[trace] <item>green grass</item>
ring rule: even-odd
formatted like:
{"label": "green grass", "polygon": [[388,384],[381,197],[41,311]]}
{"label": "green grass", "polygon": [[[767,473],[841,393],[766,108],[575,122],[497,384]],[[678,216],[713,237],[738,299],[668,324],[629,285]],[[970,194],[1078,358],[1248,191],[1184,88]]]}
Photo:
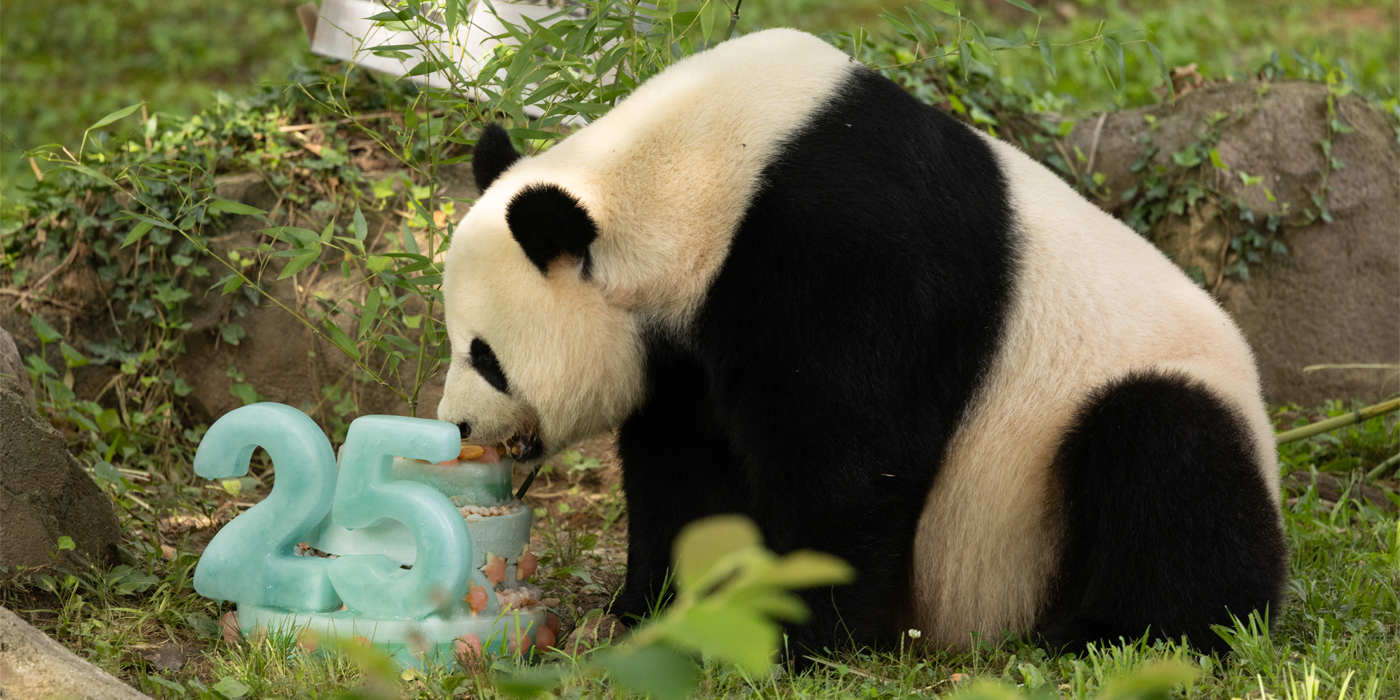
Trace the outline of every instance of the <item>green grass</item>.
{"label": "green grass", "polygon": [[[1243,78],[1252,74],[1275,53],[1288,58],[1295,51],[1310,60],[1315,54],[1326,64],[1342,58],[1350,67],[1361,90],[1384,98],[1400,92],[1400,5],[1382,0],[1301,0],[1259,0],[1221,3],[1214,0],[1183,0],[1167,3],[1138,0],[1037,1],[1039,16],[1018,9],[1003,0],[955,3],[990,35],[1010,39],[1019,28],[1027,37],[1046,37],[1059,48],[1093,35],[1101,22],[1106,33],[1116,32],[1126,51],[1127,75],[1126,83],[1101,49],[1097,62],[1083,47],[1055,49],[1056,75],[1053,80],[1035,50],[998,53],[996,71],[1003,80],[1025,81],[1034,92],[1049,90],[1076,98],[1084,109],[1117,108],[1155,103],[1162,98],[1160,73],[1142,41],[1146,38],[1159,46],[1168,68],[1196,63],[1205,79]],[[853,0],[841,4],[824,0],[750,0],[742,5],[743,19],[753,26],[792,26],[811,31],[851,31],[860,25],[873,34],[888,33],[891,25],[882,19],[884,9],[902,17],[907,9],[934,20],[947,17],[926,4],[909,0]]]}
{"label": "green grass", "polygon": [[260,80],[283,80],[296,62],[309,55],[308,44],[294,11],[299,0],[242,0],[233,3],[214,0],[54,0],[43,2],[7,2],[0,5],[0,62],[5,66],[0,81],[0,175],[6,195],[12,194],[12,178],[33,178],[20,154],[23,150],[54,142],[74,147],[86,127],[107,113],[137,102],[149,102],[148,113],[196,114],[213,102],[214,91],[224,91],[236,97],[249,93]]}
{"label": "green grass", "polygon": [[[0,61],[5,65],[0,89],[0,192],[13,197],[13,183],[32,177],[19,152],[48,143],[75,144],[85,127],[101,116],[134,102],[148,101],[150,112],[192,115],[211,103],[214,90],[242,96],[259,80],[282,80],[298,61],[307,60],[307,43],[292,10],[299,0],[248,0],[231,4],[211,0],[55,0],[51,2],[11,2],[0,5]],[[1100,22],[1127,42],[1149,37],[1162,51],[1169,67],[1196,62],[1207,79],[1251,74],[1274,52],[1348,62],[1363,90],[1383,97],[1400,91],[1400,5],[1382,0],[1258,0],[1230,3],[1203,0],[1157,3],[1140,0],[1089,0],[1041,3],[1040,32],[1059,45],[1089,37]],[[1032,51],[998,54],[997,73],[1004,79],[1028,82],[1037,92],[1048,89],[1074,97],[1086,109],[1154,103],[1160,78],[1142,44],[1127,43],[1127,85],[1079,48],[1058,50],[1055,81]],[[888,32],[890,25],[881,19],[882,11],[910,8],[932,19],[943,16],[925,4],[908,0],[749,0],[742,5],[743,26],[793,26],[812,31],[852,31],[863,25],[872,33]],[[1032,35],[1037,18],[1000,0],[958,3],[991,35],[1009,37],[1019,28]]]}
{"label": "green grass", "polygon": [[[1015,638],[984,640],[975,652],[951,653],[915,648],[912,643],[891,651],[854,650],[828,655],[809,674],[754,678],[709,660],[704,665],[699,697],[838,698],[924,697],[948,695],[978,680],[1023,690],[1052,689],[1064,698],[1103,698],[1112,680],[1171,660],[1195,670],[1200,677],[1174,697],[1211,698],[1266,698],[1338,698],[1381,698],[1400,697],[1400,517],[1354,500],[1326,503],[1311,489],[1288,502],[1283,513],[1292,552],[1292,574],[1286,610],[1271,612],[1277,622],[1272,635],[1263,634],[1256,620],[1244,621],[1228,634],[1234,651],[1228,657],[1205,656],[1184,645],[1130,640],[1077,657],[1054,657]],[[51,569],[10,573],[0,590],[4,602],[69,647],[156,698],[289,697],[325,698],[377,678],[341,653],[308,656],[297,650],[293,635],[274,635],[260,642],[224,643],[215,622],[228,608],[197,596],[189,583],[196,560],[189,540],[166,535],[130,514],[123,517],[134,568],[66,575]],[[620,578],[614,564],[589,553],[599,544],[615,546],[622,540],[622,528],[599,529],[606,503],[580,520],[579,503],[588,508],[588,498],[575,498],[572,511],[553,504],[538,525],[547,596],[608,596]],[[1400,449],[1400,422],[1394,414],[1281,448],[1282,472],[1323,470],[1355,480]],[[473,669],[439,667],[424,673],[390,674],[388,692],[366,697],[494,697],[493,675],[519,669],[518,662],[500,659]],[[159,673],[139,659],[139,648],[173,641],[186,645],[188,662],[179,672]],[[209,512],[234,497],[222,489],[182,490],[184,509]],[[559,697],[617,697],[617,692],[604,680],[576,679],[561,689]],[[1346,412],[1336,401],[1316,411],[1281,411],[1279,429]],[[570,471],[566,476],[570,492],[606,491],[609,484]],[[1394,493],[1395,474],[1382,474],[1372,485]],[[172,559],[162,558],[160,545],[168,543],[180,552]],[[548,661],[570,663],[557,652]],[[249,483],[258,494],[267,487]]]}

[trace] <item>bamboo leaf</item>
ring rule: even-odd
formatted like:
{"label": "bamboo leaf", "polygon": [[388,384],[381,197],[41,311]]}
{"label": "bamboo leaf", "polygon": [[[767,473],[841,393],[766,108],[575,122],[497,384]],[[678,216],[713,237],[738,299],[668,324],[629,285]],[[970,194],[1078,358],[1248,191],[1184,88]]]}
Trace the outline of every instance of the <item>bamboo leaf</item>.
{"label": "bamboo leaf", "polygon": [[953,3],[946,0],[925,0],[926,3],[943,13],[956,17],[960,16],[960,12],[957,7]]}
{"label": "bamboo leaf", "polygon": [[1170,73],[1159,49],[1150,40],[1147,45],[1157,65],[1162,76],[1169,94],[1173,100],[1175,92],[1172,83]]}
{"label": "bamboo leaf", "polygon": [[258,208],[244,204],[223,199],[216,198],[208,204],[208,208],[215,211],[219,211],[237,215],[242,215],[265,216],[267,212]]}
{"label": "bamboo leaf", "polygon": [[406,223],[401,226],[402,239],[405,250],[409,253],[415,256],[421,255],[420,251],[417,244],[416,238],[409,229]]}
{"label": "bamboo leaf", "polygon": [[441,70],[446,67],[446,63],[438,60],[425,60],[414,66],[406,75],[409,76],[418,76],[436,72]]}
{"label": "bamboo leaf", "polygon": [[121,119],[135,112],[143,106],[146,102],[141,102],[115,111],[103,117],[88,128],[88,131],[95,130]]}
{"label": "bamboo leaf", "polygon": [[366,220],[360,209],[357,205],[354,215],[353,222],[353,228],[354,236],[357,241],[363,242],[367,235],[367,225]]}
{"label": "bamboo leaf", "polygon": [[372,289],[368,292],[366,301],[360,318],[358,330],[358,337],[363,338],[374,321],[377,317],[377,313],[380,303],[381,295],[378,289]]}
{"label": "bamboo leaf", "polygon": [[1049,39],[1042,39],[1038,41],[1040,51],[1043,61],[1050,73],[1052,81],[1056,79],[1056,69]]}
{"label": "bamboo leaf", "polygon": [[321,250],[319,242],[313,247],[308,249],[303,253],[293,258],[287,264],[277,279],[281,280],[289,277],[304,269],[316,261],[319,257]]}
{"label": "bamboo leaf", "polygon": [[124,248],[138,241],[148,233],[153,227],[152,223],[145,221],[141,221],[131,231],[122,242],[121,247]]}
{"label": "bamboo leaf", "polygon": [[567,43],[556,33],[549,28],[544,26],[530,17],[522,15],[521,17],[532,30],[533,35],[541,37],[545,42],[554,47],[563,51],[567,49]]}
{"label": "bamboo leaf", "polygon": [[123,210],[123,213],[128,215],[138,220],[152,225],[152,226],[178,232],[180,230],[174,226],[129,210]]}
{"label": "bamboo leaf", "polygon": [[1126,82],[1126,70],[1124,50],[1119,42],[1111,36],[1105,34],[1102,38],[1104,43],[1117,63],[1120,71],[1120,84]]}
{"label": "bamboo leaf", "polygon": [[89,167],[79,164],[66,164],[64,167],[71,170],[79,172],[104,184],[115,189],[118,188],[117,183],[104,174]]}
{"label": "bamboo leaf", "polygon": [[333,322],[327,321],[325,325],[329,333],[331,342],[343,352],[358,362],[362,356],[355,344],[341,328]]}

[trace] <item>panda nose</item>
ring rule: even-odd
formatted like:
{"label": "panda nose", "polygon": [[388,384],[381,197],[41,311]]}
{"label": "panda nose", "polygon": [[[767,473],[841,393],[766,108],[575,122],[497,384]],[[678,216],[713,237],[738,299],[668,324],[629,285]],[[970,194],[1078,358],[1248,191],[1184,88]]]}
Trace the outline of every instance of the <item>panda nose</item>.
{"label": "panda nose", "polygon": [[469,437],[471,430],[470,424],[466,422],[462,422],[457,424],[462,439],[466,439]]}

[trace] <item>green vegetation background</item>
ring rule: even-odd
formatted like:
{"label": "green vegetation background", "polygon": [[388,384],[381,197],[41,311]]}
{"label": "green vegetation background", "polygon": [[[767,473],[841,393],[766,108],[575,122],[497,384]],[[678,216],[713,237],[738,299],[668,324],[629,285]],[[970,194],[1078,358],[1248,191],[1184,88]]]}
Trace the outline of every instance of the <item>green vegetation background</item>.
{"label": "green vegetation background", "polygon": [[[301,0],[52,0],[0,3],[0,174],[6,197],[33,178],[22,151],[49,143],[74,144],[91,122],[123,106],[146,100],[152,111],[189,116],[212,103],[215,90],[238,96],[251,92],[258,81],[282,81],[297,64],[313,61],[293,8]],[[1160,100],[1159,83],[1143,45],[1126,42],[1147,37],[1161,49],[1170,68],[1195,62],[1206,79],[1248,75],[1274,52],[1345,60],[1362,90],[1384,98],[1400,91],[1400,4],[1391,0],[1183,0],[1167,3],[1138,0],[1032,0],[1041,11],[1040,29],[1058,43],[1088,36],[1101,21],[1108,29],[1139,28],[1118,37],[1127,46],[1129,84],[1120,87],[1086,55],[1068,52],[1058,59],[1054,83],[1034,52],[1005,53],[997,70],[1004,80],[1026,81],[1037,93],[1046,89],[1072,97],[1080,110],[1136,106]],[[742,5],[742,28],[791,25],[811,31],[886,31],[880,12],[920,4],[909,0],[749,0]],[[1036,29],[1036,17],[1001,0],[984,0],[959,4],[991,34],[1009,37],[1018,27],[1029,33]]]}

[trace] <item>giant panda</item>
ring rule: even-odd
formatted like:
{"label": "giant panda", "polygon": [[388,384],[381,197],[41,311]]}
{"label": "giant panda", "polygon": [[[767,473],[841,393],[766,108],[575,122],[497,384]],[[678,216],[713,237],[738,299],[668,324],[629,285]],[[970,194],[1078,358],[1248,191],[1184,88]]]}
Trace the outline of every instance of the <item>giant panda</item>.
{"label": "giant panda", "polygon": [[1062,650],[1083,650],[1090,642],[1184,637],[1202,650],[1229,650],[1211,627],[1257,612],[1278,617],[1287,570],[1273,441],[1251,352],[1232,320],[1160,252],[1016,148],[955,121],[814,36],[777,28],[728,41],[664,69],[605,115],[538,155],[521,157],[498,126],[484,129],[472,167],[482,194],[456,230],[445,263],[443,290],[452,357],[438,414],[475,443],[512,442],[530,466],[580,439],[615,428],[629,512],[627,574],[612,612],[642,616],[663,593],[673,540],[684,524],[715,513],[747,513],[776,552],[811,549],[840,555],[859,571],[855,584],[806,592],[811,619],[788,629],[790,649],[885,643],[914,628],[925,642],[957,650],[1011,632]]}

